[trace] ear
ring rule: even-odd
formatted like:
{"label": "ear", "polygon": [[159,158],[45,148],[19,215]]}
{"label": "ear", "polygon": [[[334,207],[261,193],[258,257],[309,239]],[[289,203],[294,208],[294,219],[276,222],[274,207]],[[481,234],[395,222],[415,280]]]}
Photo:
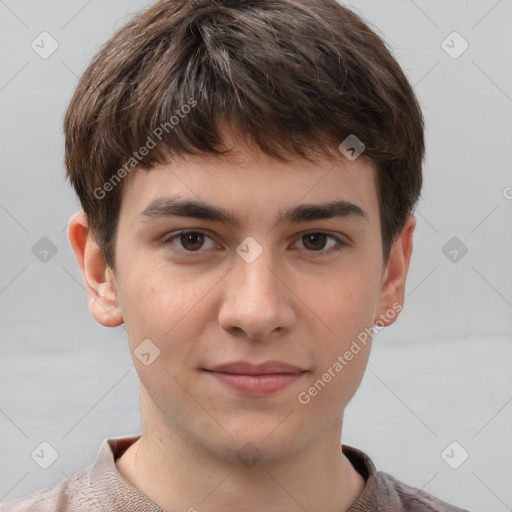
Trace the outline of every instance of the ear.
{"label": "ear", "polygon": [[68,237],[82,273],[91,312],[96,321],[107,327],[115,327],[123,323],[123,318],[114,273],[111,268],[107,265],[103,255],[96,243],[89,228],[89,223],[86,215],[83,211],[71,216],[68,225]]}
{"label": "ear", "polygon": [[376,325],[384,327],[393,324],[398,317],[398,315],[404,304],[404,296],[405,286],[413,245],[413,234],[416,224],[416,218],[410,214],[402,231],[393,244],[382,281],[379,302],[378,314],[374,321]]}

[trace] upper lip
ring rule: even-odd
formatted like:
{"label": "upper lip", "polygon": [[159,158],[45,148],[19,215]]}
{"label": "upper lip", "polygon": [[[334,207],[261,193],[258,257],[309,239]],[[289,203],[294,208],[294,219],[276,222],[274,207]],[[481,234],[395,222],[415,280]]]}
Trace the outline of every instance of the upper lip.
{"label": "upper lip", "polygon": [[272,360],[274,361],[267,361],[259,364],[255,364],[243,361],[238,361],[222,364],[206,369],[206,370],[215,372],[250,375],[272,374],[279,373],[287,373],[294,374],[306,371],[301,368],[282,361]]}

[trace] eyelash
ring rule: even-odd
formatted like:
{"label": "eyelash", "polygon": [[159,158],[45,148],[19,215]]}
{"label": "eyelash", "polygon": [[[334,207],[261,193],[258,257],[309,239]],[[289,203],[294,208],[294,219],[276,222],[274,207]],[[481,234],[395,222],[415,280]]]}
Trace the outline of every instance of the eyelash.
{"label": "eyelash", "polygon": [[[199,230],[183,230],[172,233],[172,236],[169,236],[163,239],[161,243],[162,246],[179,255],[183,255],[194,257],[199,257],[204,252],[203,250],[191,251],[174,247],[171,247],[171,243],[182,235],[193,233],[196,234],[201,234],[211,239],[209,235],[203,231]],[[310,253],[315,257],[320,257],[329,255],[334,251],[339,251],[346,247],[348,244],[341,239],[339,237],[328,231],[307,231],[299,233],[299,240],[309,234],[323,234],[330,238],[334,239],[337,243],[337,245],[327,250],[319,250],[315,251],[306,249],[306,251]]]}

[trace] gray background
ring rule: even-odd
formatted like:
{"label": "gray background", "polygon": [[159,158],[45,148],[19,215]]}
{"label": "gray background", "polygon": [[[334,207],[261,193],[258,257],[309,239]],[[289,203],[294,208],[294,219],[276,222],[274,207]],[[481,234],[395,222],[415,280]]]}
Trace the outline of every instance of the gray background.
{"label": "gray background", "polygon": [[[512,62],[511,0],[353,1],[350,5],[373,25],[387,41],[415,87],[425,114],[427,129],[427,154],[424,191],[418,210],[413,256],[407,282],[405,307],[397,323],[378,333],[363,384],[346,411],[343,442],[367,451],[379,469],[462,507],[490,512],[512,510],[512,375],[511,366],[512,298],[512,182],[510,142],[512,103]],[[82,278],[67,238],[67,220],[80,206],[64,176],[62,120],[77,80],[96,51],[129,16],[150,3],[142,0],[38,1],[0,0],[0,216],[1,238],[0,283],[0,501],[4,503],[68,477],[92,463],[103,439],[140,433],[138,379],[129,354],[123,326],[111,330],[96,323],[89,311]],[[36,464],[30,454],[45,440],[57,450],[59,457],[46,471]],[[30,46],[46,30],[60,45],[48,59],[41,58]],[[50,238],[58,251],[44,263],[31,250],[42,237]],[[442,249],[453,236],[468,253],[452,262]],[[453,465],[466,451],[470,457],[456,469],[450,468],[441,454],[453,440],[461,445],[448,453]],[[442,43],[455,30],[470,44],[463,54],[453,58],[462,48],[462,41],[452,36]]]}

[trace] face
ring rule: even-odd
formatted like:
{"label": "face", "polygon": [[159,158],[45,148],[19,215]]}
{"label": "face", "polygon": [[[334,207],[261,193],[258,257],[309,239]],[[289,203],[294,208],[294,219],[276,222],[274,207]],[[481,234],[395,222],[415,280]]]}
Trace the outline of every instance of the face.
{"label": "face", "polygon": [[[388,266],[383,267],[375,168],[368,160],[326,159],[313,163],[300,159],[287,165],[239,146],[236,161],[202,157],[184,158],[148,171],[134,170],[125,184],[116,240],[116,273],[104,281],[111,293],[96,293],[93,282],[88,286],[93,314],[104,326],[125,323],[132,358],[141,383],[141,396],[145,427],[179,435],[224,460],[234,460],[247,450],[256,450],[263,463],[283,460],[314,442],[338,420],[360,384],[369,355],[372,327],[380,314],[381,326],[393,323],[401,306],[411,244],[394,245]],[[194,208],[176,206],[187,201],[222,210],[230,219]],[[327,205],[343,201],[347,203],[317,215]],[[307,218],[304,207],[318,206]]]}

